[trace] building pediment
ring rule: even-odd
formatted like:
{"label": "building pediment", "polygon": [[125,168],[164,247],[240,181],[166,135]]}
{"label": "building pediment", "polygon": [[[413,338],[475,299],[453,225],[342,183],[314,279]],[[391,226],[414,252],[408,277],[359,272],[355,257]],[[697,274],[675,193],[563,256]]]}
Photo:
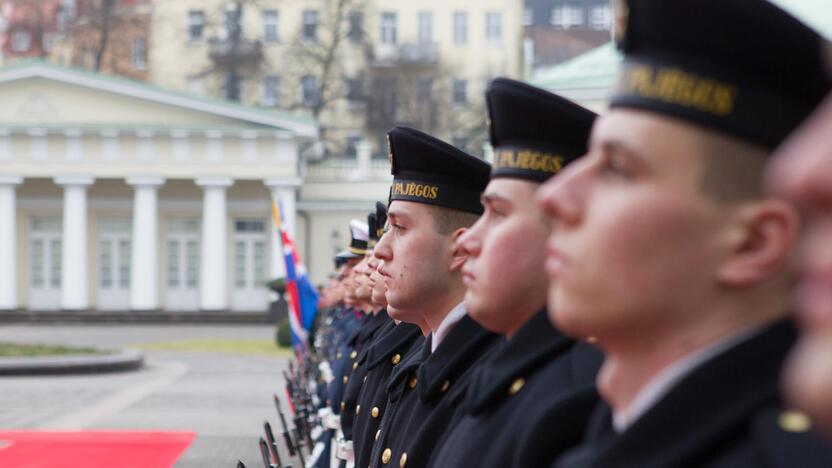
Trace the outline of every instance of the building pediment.
{"label": "building pediment", "polygon": [[281,112],[260,109],[214,99],[203,98],[165,90],[139,82],[40,62],[29,62],[0,69],[0,113],[0,127],[76,128],[80,129],[100,127],[104,128],[187,129],[250,130],[283,131],[298,139],[311,139],[317,135],[317,127],[312,119]]}

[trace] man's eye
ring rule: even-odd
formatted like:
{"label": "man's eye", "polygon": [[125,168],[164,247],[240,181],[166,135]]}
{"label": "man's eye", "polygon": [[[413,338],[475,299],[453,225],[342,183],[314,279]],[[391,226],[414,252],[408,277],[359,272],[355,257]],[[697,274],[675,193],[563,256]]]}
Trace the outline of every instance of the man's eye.
{"label": "man's eye", "polygon": [[601,166],[601,170],[605,173],[612,175],[623,177],[627,177],[631,176],[631,172],[627,166],[623,158],[612,155],[607,155],[602,157]]}
{"label": "man's eye", "polygon": [[491,208],[489,211],[489,215],[493,218],[502,218],[506,215],[504,211],[498,208]]}

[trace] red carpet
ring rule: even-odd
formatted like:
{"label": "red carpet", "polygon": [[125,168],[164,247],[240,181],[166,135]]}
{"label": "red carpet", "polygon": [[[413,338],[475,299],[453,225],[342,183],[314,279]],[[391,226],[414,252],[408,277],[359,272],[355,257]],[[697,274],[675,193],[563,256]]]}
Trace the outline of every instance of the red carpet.
{"label": "red carpet", "polygon": [[191,432],[147,432],[93,431],[71,432],[15,431],[0,431],[0,467],[7,468],[152,468],[171,467],[188,447],[196,435]]}

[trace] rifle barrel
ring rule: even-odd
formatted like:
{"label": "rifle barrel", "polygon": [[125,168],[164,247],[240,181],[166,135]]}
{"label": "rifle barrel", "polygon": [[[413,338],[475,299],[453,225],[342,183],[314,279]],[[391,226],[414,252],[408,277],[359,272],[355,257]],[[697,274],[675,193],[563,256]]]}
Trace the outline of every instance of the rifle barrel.
{"label": "rifle barrel", "polygon": [[279,468],[271,462],[270,453],[267,443],[261,436],[259,440],[259,444],[262,460],[265,468]]}
{"label": "rifle barrel", "polygon": [[295,456],[295,444],[293,440],[290,432],[283,412],[280,403],[279,397],[275,393],[273,397],[275,403],[283,431],[283,436],[291,457],[292,456]]}

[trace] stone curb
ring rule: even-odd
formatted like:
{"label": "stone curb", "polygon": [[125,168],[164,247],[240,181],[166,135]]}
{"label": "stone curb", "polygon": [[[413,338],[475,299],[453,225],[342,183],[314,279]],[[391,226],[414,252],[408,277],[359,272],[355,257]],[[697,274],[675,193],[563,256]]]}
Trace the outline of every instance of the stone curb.
{"label": "stone curb", "polygon": [[55,324],[159,324],[274,324],[277,320],[265,313],[215,312],[174,313],[160,312],[109,312],[87,311],[0,311],[0,323]]}
{"label": "stone curb", "polygon": [[0,376],[17,375],[49,375],[95,373],[102,373],[135,370],[141,368],[144,362],[144,355],[137,351],[129,350],[107,355],[36,357],[26,357],[0,358]]}

